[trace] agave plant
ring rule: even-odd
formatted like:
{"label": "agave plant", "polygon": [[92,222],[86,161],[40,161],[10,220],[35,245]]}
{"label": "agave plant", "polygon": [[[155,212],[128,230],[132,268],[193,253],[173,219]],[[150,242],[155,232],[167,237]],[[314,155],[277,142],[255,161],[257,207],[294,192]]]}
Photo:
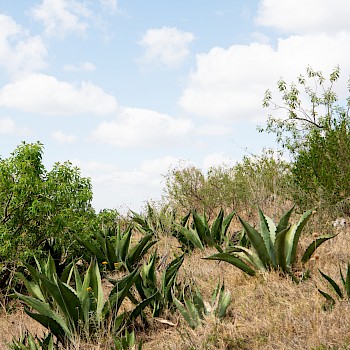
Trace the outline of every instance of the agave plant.
{"label": "agave plant", "polygon": [[27,305],[26,313],[52,332],[62,344],[68,344],[74,337],[91,338],[100,329],[104,329],[108,326],[112,327],[112,331],[116,331],[126,322],[139,316],[143,309],[153,300],[152,296],[135,307],[132,311],[119,314],[120,307],[125,298],[131,294],[130,290],[140,272],[136,269],[116,282],[107,299],[105,299],[102,287],[101,276],[98,265],[95,260],[92,260],[82,280],[75,265],[71,268],[66,282],[59,279],[54,271],[44,274],[38,271],[33,267],[29,268],[33,280],[30,281],[22,275],[18,276],[23,280],[30,296],[17,293],[15,295]]}
{"label": "agave plant", "polygon": [[[110,350],[136,350],[136,340],[134,331],[130,332],[130,333],[126,330],[124,335],[119,337],[114,337],[114,341],[115,345],[114,349],[111,348]],[[142,340],[138,345],[137,350],[142,350]]]}
{"label": "agave plant", "polygon": [[202,216],[195,211],[192,212],[193,223],[191,228],[187,225],[191,212],[183,218],[182,223],[178,227],[174,234],[181,243],[183,247],[204,249],[204,247],[211,247],[215,246],[219,251],[223,251],[220,246],[224,243],[228,241],[227,234],[228,228],[234,215],[234,212],[232,212],[224,218],[224,212],[222,208],[211,226],[211,228],[205,214]]}
{"label": "agave plant", "polygon": [[[277,225],[259,209],[260,223],[260,231],[258,231],[242,219],[238,217],[246,233],[252,248],[248,248],[237,245],[229,248],[228,251],[215,254],[204,259],[225,261],[239,268],[250,275],[255,275],[257,270],[280,270],[286,273],[292,273],[292,266],[296,263],[297,255],[297,248],[299,243],[299,239],[303,229],[313,213],[313,210],[309,210],[302,215],[298,223],[291,225],[289,223],[290,217],[294,208],[292,208],[283,215]],[[317,238],[310,244],[302,255],[301,262],[306,263],[311,257],[314,252],[321,244],[336,236],[334,235],[325,235]]]}
{"label": "agave plant", "polygon": [[52,350],[57,349],[57,348],[56,344],[55,346],[53,340],[53,335],[52,333],[48,333],[43,339],[41,339],[36,336],[35,337],[30,333],[27,330],[20,338],[19,340],[13,339],[12,343],[8,344],[8,349],[13,350]]}
{"label": "agave plant", "polygon": [[156,242],[153,233],[148,233],[141,238],[134,246],[130,246],[132,234],[132,226],[130,226],[123,232],[118,226],[116,237],[113,237],[105,231],[104,233],[98,232],[94,233],[93,242],[76,237],[76,239],[94,256],[95,256],[99,263],[103,263],[106,268],[111,271],[115,270],[117,268],[124,267],[129,272],[133,271],[143,257]]}
{"label": "agave plant", "polygon": [[210,303],[205,302],[202,295],[199,290],[195,287],[193,295],[189,298],[184,296],[184,304],[173,295],[173,300],[177,308],[191,328],[194,329],[201,325],[205,320],[206,317],[214,316],[218,318],[221,318],[225,316],[228,307],[231,301],[231,297],[230,293],[225,291],[224,285],[219,282],[216,287],[212,294]]}
{"label": "agave plant", "polygon": [[153,317],[158,317],[164,308],[172,308],[173,303],[171,291],[180,289],[176,282],[178,272],[184,260],[184,254],[174,259],[165,269],[161,275],[160,281],[158,281],[157,276],[156,267],[157,255],[156,252],[150,256],[149,261],[142,266],[140,274],[136,280],[135,285],[142,300],[148,300],[150,297],[155,296],[150,304]]}
{"label": "agave plant", "polygon": [[[343,273],[341,267],[339,267],[340,277],[341,280],[341,285],[337,284],[332,278],[321,271],[319,270],[320,273],[323,278],[327,281],[331,289],[336,295],[335,299],[332,295],[319,289],[317,290],[319,291],[321,295],[325,297],[329,305],[325,305],[324,308],[327,309],[328,307],[332,308],[335,304],[336,303],[336,299],[346,299],[344,298],[350,299],[350,263],[348,263],[346,276]],[[343,289],[343,292],[341,286],[342,284]]]}

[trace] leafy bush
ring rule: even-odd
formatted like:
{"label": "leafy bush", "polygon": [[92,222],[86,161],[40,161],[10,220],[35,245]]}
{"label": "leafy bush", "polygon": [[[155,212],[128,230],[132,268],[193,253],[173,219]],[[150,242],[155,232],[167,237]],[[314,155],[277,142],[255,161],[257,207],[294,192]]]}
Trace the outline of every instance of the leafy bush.
{"label": "leafy bush", "polygon": [[265,92],[264,107],[271,106],[282,113],[288,112],[286,116],[282,117],[269,116],[266,128],[261,130],[274,133],[282,147],[289,151],[293,159],[292,170],[292,176],[296,189],[294,193],[294,200],[303,208],[316,205],[322,208],[326,207],[328,210],[349,212],[349,203],[344,203],[350,196],[349,184],[350,180],[350,122],[349,111],[350,99],[338,103],[338,97],[334,90],[334,85],[340,77],[340,67],[335,67],[326,80],[323,73],[308,67],[306,71],[306,77],[299,75],[297,84],[293,83],[289,86],[282,78],[278,83],[278,89],[281,95],[281,103],[274,102],[270,91]]}
{"label": "leafy bush", "polygon": [[56,162],[51,171],[47,171],[42,163],[43,145],[38,142],[33,144],[21,143],[8,159],[0,159],[0,261],[26,259],[34,253],[38,254],[45,249],[45,243],[50,239],[55,238],[55,249],[68,253],[74,251],[74,242],[70,233],[83,234],[84,228],[95,215],[91,206],[92,194],[90,180],[81,176],[78,168],[74,167],[68,162],[61,164]]}
{"label": "leafy bush", "polygon": [[270,150],[265,150],[261,156],[256,156],[244,157],[242,161],[231,167],[224,166],[211,168],[205,175],[196,167],[178,168],[167,174],[165,193],[169,204],[181,214],[185,214],[192,210],[199,212],[204,212],[208,214],[209,219],[222,208],[239,211],[246,211],[250,213],[253,204],[262,207],[279,206],[284,207],[286,204],[286,200],[291,198],[290,166],[277,154]]}

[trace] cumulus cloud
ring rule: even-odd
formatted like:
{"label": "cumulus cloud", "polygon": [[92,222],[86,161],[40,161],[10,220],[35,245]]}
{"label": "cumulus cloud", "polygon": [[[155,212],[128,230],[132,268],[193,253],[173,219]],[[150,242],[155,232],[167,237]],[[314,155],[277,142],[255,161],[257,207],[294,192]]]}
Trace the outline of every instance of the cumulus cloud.
{"label": "cumulus cloud", "polygon": [[160,158],[146,159],[134,169],[122,169],[111,163],[106,163],[94,161],[86,162],[77,160],[73,161],[82,171],[83,176],[90,176],[94,190],[93,206],[98,210],[105,208],[115,208],[118,203],[123,203],[128,207],[134,210],[139,211],[144,203],[148,200],[160,198],[163,189],[164,181],[164,175],[168,172],[169,168],[179,163],[180,159],[172,156],[168,155]]}
{"label": "cumulus cloud", "polygon": [[76,138],[76,136],[72,134],[68,134],[58,130],[56,132],[55,130],[52,134],[53,139],[62,144],[72,143],[75,142]]}
{"label": "cumulus cloud", "polygon": [[333,33],[345,30],[350,30],[350,24],[349,20],[350,14],[350,8],[347,0],[286,0],[282,1],[278,0],[261,0],[256,18],[256,23],[265,26],[273,27],[280,30],[291,33],[296,33],[301,34],[313,32],[324,32]]}
{"label": "cumulus cloud", "polygon": [[115,112],[117,109],[117,103],[115,98],[105,92],[99,87],[90,82],[85,82],[75,85],[59,80],[52,76],[36,73],[6,85],[0,90],[0,106],[21,110],[26,112],[30,112],[44,114],[63,114],[67,115],[83,113],[104,114]]}
{"label": "cumulus cloud", "polygon": [[64,71],[70,72],[89,71],[95,71],[96,69],[95,65],[93,63],[89,62],[85,62],[77,65],[71,64],[67,64],[63,66]]}
{"label": "cumulus cloud", "polygon": [[71,32],[80,34],[84,33],[89,26],[87,19],[91,18],[93,16],[91,10],[82,2],[71,0],[44,0],[41,4],[34,7],[29,12],[32,17],[43,24],[45,28],[45,34],[49,36],[55,36],[64,37],[67,33]]}
{"label": "cumulus cloud", "polygon": [[13,120],[7,117],[5,118],[1,118],[0,121],[0,133],[3,134],[14,134],[16,129],[15,124]]}
{"label": "cumulus cloud", "polygon": [[22,127],[18,127],[12,118],[7,117],[3,117],[1,118],[0,119],[0,134],[17,135],[22,136],[26,136],[30,134],[30,130],[28,128]]}
{"label": "cumulus cloud", "polygon": [[202,167],[205,171],[212,167],[216,167],[225,165],[227,166],[234,165],[234,160],[228,156],[228,155],[223,152],[217,152],[206,155],[203,160]]}
{"label": "cumulus cloud", "polygon": [[7,71],[7,72],[13,76],[19,76],[26,73],[42,69],[46,67],[46,62],[47,50],[42,40],[39,36],[30,36],[26,30],[15,22],[11,17],[1,14],[0,15],[0,65],[4,67]]}
{"label": "cumulus cloud", "polygon": [[189,45],[195,38],[192,33],[182,31],[176,28],[166,27],[158,29],[148,29],[142,38],[139,42],[139,45],[144,49],[144,53],[141,62],[155,66],[159,65],[168,68],[173,68],[178,66],[183,63],[190,53]]}
{"label": "cumulus cloud", "polygon": [[350,71],[350,63],[347,58],[350,54],[350,48],[348,44],[350,37],[350,33],[342,32],[334,34],[318,34],[296,35],[283,39],[279,39],[276,48],[268,44],[254,43],[247,45],[233,45],[227,49],[217,47],[212,49],[207,53],[196,55],[196,67],[191,74],[179,100],[179,104],[186,112],[216,120],[236,121],[251,120],[255,122],[261,120],[267,114],[261,107],[265,89],[275,87],[276,82],[282,77],[290,81],[295,81],[297,76],[304,71],[309,64],[316,69],[328,72],[338,63],[347,76]]}
{"label": "cumulus cloud", "polygon": [[94,138],[101,142],[107,143],[120,148],[129,147],[150,147],[165,146],[183,142],[189,134],[193,128],[192,122],[187,119],[177,119],[165,114],[150,110],[137,108],[122,108],[118,120],[109,122],[102,122],[93,134]]}

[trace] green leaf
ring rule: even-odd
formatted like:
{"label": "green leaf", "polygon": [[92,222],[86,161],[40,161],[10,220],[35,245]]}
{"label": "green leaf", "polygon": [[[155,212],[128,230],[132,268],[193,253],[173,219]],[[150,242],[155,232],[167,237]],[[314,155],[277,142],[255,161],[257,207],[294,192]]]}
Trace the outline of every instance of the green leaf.
{"label": "green leaf", "polygon": [[276,233],[280,231],[282,231],[286,229],[289,225],[289,221],[292,213],[294,209],[294,205],[290,210],[284,213],[279,222],[276,229]]}
{"label": "green leaf", "polygon": [[310,244],[305,251],[302,257],[301,261],[304,263],[306,263],[311,257],[314,252],[321,244],[330,239],[335,237],[337,235],[325,235],[319,237]]}
{"label": "green leaf", "polygon": [[234,256],[227,253],[219,253],[202,259],[211,260],[225,261],[237,267],[246,273],[252,276],[253,276],[257,273],[255,271],[240,259]]}
{"label": "green leaf", "polygon": [[271,219],[266,216],[265,215],[261,210],[259,207],[260,227],[261,233],[266,249],[266,250],[269,256],[269,259],[273,266],[276,267],[276,260],[274,248],[275,232],[276,228]]}
{"label": "green leaf", "polygon": [[196,230],[190,229],[183,227],[179,227],[179,230],[180,232],[187,241],[192,243],[194,247],[195,247],[202,250],[204,249],[204,246]]}
{"label": "green leaf", "polygon": [[264,265],[265,267],[269,267],[270,263],[271,265],[271,260],[267,249],[266,248],[265,243],[262,237],[259,232],[252,227],[238,216],[239,219],[244,228],[249,239],[252,245],[258,254],[261,261]]}
{"label": "green leaf", "polygon": [[293,240],[292,243],[291,247],[290,254],[287,258],[288,265],[294,263],[296,259],[296,254],[300,236],[303,229],[312,215],[313,211],[313,209],[305,212],[300,219],[294,230]]}
{"label": "green leaf", "polygon": [[213,223],[211,227],[211,237],[214,242],[218,242],[220,244],[222,240],[222,236],[221,238],[222,232],[222,227],[224,212],[222,208],[221,208],[217,217]]}
{"label": "green leaf", "polygon": [[211,245],[210,242],[211,244],[210,232],[208,224],[204,217],[201,217],[201,216],[196,213],[198,212],[193,211],[192,213],[194,225],[200,239],[202,243]]}
{"label": "green leaf", "polygon": [[320,270],[319,271],[323,278],[327,280],[331,286],[338,296],[342,299],[343,297],[343,295],[340,288],[336,282],[329,276],[325,274]]}
{"label": "green leaf", "polygon": [[287,263],[287,258],[286,239],[286,235],[289,231],[290,227],[287,227],[282,230],[280,230],[277,232],[274,246],[277,266],[281,267],[281,268],[283,272],[287,272],[287,268],[289,267]]}

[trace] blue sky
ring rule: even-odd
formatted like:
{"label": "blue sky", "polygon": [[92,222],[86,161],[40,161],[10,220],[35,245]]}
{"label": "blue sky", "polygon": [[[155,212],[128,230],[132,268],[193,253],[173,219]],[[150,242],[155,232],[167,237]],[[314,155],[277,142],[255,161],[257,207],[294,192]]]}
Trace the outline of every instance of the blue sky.
{"label": "blue sky", "polygon": [[192,164],[204,170],[222,163],[233,164],[247,154],[244,149],[259,154],[263,147],[275,147],[273,136],[258,133],[255,126],[263,125],[269,112],[261,107],[264,90],[275,87],[278,79],[282,77],[291,82],[310,65],[326,73],[339,63],[343,77],[338,87],[342,98],[346,96],[346,81],[350,72],[350,7],[346,0],[216,0],[170,1],[74,0],[0,1],[0,157],[7,157],[21,141],[31,142],[40,141],[45,145],[44,161],[49,169],[54,162],[69,160],[81,168],[82,175],[91,177],[94,190],[94,205],[96,209],[109,208],[140,210],[146,200],[161,198],[164,176],[170,168],[184,164]]}

